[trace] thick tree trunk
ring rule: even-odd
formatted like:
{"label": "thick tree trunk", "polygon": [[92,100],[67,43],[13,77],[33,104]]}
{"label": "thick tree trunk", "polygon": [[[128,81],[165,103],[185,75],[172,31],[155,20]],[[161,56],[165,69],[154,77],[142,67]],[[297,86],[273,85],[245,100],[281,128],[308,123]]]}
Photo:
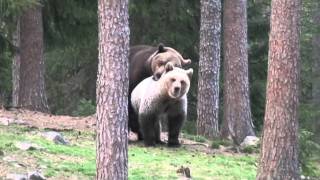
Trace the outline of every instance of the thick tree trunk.
{"label": "thick tree trunk", "polygon": [[127,107],[128,103],[128,90],[129,84],[128,71],[129,41],[128,5],[128,0],[99,0],[98,5],[99,27],[99,63],[98,67],[97,92],[97,149],[96,166],[97,168],[96,179],[100,180],[104,180],[108,179],[113,180],[122,180],[128,178],[128,156],[127,152],[128,148],[128,142],[127,137],[128,133],[128,129],[127,125],[128,117]]}
{"label": "thick tree trunk", "polygon": [[[18,85],[14,85],[14,88],[18,87],[19,93],[18,100],[14,99],[16,101],[18,101],[18,106],[32,110],[45,112],[49,112],[45,90],[44,69],[44,58],[43,51],[44,47],[43,38],[42,8],[41,6],[37,6],[27,10],[21,15],[20,22],[20,37],[21,41],[20,48],[20,73],[16,79],[14,76],[13,80],[18,82],[13,83],[19,83]],[[17,65],[14,71],[18,69],[19,65]]]}
{"label": "thick tree trunk", "polygon": [[19,85],[20,73],[20,41],[21,43],[20,34],[20,21],[18,17],[17,23],[16,30],[13,34],[13,45],[15,46],[15,50],[13,59],[12,64],[12,106],[17,108],[19,100],[19,91],[20,83]]}
{"label": "thick tree trunk", "polygon": [[197,133],[208,138],[215,138],[219,136],[219,131],[218,126],[219,118],[218,114],[219,110],[219,83],[220,63],[221,21],[221,0],[201,0],[201,15],[200,38],[200,55],[199,66],[198,93],[197,116],[198,114],[197,123]]}
{"label": "thick tree trunk", "polygon": [[247,0],[224,0],[223,27],[223,39],[224,61],[224,117],[221,132],[222,137],[227,138],[232,138],[236,144],[240,144],[246,136],[254,136],[250,105],[248,72],[247,31]]}
{"label": "thick tree trunk", "polygon": [[[317,31],[313,33],[312,42],[312,58],[313,56],[312,76],[313,80],[312,81],[312,101],[315,106],[315,107],[320,108],[320,32],[318,31]],[[314,9],[313,20],[315,27],[316,31],[320,29],[320,3],[315,1],[314,5]],[[314,121],[313,131],[315,134],[315,139],[319,144],[320,142],[320,130],[319,132],[320,126],[320,122],[319,117],[315,117]]]}
{"label": "thick tree trunk", "polygon": [[298,149],[298,126],[299,82],[300,67],[299,62],[300,55],[299,40],[300,26],[299,28],[301,2],[298,0],[284,1],[286,0],[272,0],[271,21],[271,29],[269,43],[269,58],[266,103],[266,109],[264,122],[263,137],[259,171],[258,170],[257,179],[274,179],[285,180],[300,179],[299,172]]}

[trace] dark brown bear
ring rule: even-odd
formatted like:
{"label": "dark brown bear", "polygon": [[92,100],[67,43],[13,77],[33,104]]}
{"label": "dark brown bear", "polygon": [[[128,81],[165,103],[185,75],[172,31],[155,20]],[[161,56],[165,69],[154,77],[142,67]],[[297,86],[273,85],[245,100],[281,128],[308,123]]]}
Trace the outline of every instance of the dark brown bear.
{"label": "dark brown bear", "polygon": [[141,140],[143,139],[139,126],[138,118],[135,114],[132,108],[131,103],[131,93],[134,88],[138,84],[147,77],[152,76],[154,80],[158,80],[165,71],[165,66],[168,62],[172,63],[176,67],[181,67],[191,63],[191,59],[184,59],[180,53],[174,49],[169,47],[165,47],[162,43],[157,47],[142,45],[133,46],[130,48],[129,63],[129,97],[128,101],[129,101],[128,105],[129,111],[129,120],[128,124],[131,131],[138,134],[138,139]]}

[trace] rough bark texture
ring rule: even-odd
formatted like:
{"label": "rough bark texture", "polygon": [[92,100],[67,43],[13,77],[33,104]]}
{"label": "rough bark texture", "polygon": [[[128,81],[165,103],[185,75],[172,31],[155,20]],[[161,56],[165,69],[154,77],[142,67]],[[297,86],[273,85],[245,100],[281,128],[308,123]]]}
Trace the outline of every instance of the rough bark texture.
{"label": "rough bark texture", "polygon": [[220,61],[220,56],[221,38],[221,0],[201,0],[201,15],[200,38],[200,51],[198,88],[197,119],[197,134],[210,138],[214,138],[219,136],[218,122],[219,102],[219,83]]}
{"label": "rough bark texture", "polygon": [[17,23],[16,30],[13,34],[13,45],[15,46],[15,50],[13,59],[12,64],[12,105],[17,108],[19,100],[19,91],[20,67],[20,49],[19,51],[21,39],[20,38],[20,21],[18,18]]}
{"label": "rough bark texture", "polygon": [[20,81],[15,83],[20,83],[14,88],[18,87],[19,93],[18,102],[18,106],[32,110],[44,112],[48,112],[49,110],[45,91],[44,68],[44,58],[43,51],[44,47],[43,38],[42,8],[41,6],[37,6],[27,10],[21,15],[20,22],[20,36],[21,42],[19,50],[20,52],[20,73],[18,78],[12,78],[16,81]]}
{"label": "rough bark texture", "polygon": [[224,61],[224,117],[221,132],[222,137],[227,138],[232,138],[236,144],[240,144],[246,136],[251,136],[255,135],[253,129],[252,119],[251,115],[249,90],[248,71],[247,32],[247,19],[246,0],[224,0],[223,27],[223,39]]}
{"label": "rough bark texture", "polygon": [[[314,8],[313,21],[315,26],[316,32],[314,32],[312,39],[312,55],[313,59],[312,74],[313,79],[312,84],[312,99],[313,103],[316,107],[320,108],[320,31],[319,33],[320,25],[320,5],[319,1],[314,3]],[[320,122],[319,117],[315,117],[314,122],[315,123],[313,127],[314,129],[315,134],[315,138],[318,143],[320,143],[320,130],[319,132],[320,126]]]}
{"label": "rough bark texture", "polygon": [[270,179],[285,180],[300,179],[299,172],[298,149],[298,113],[297,113],[299,101],[299,74],[300,69],[299,60],[300,52],[299,48],[300,16],[300,10],[301,4],[300,0],[273,0],[271,6],[272,6],[271,15],[271,29],[269,43],[269,57],[266,102],[266,107],[264,123],[262,148],[261,153],[259,170],[257,175],[257,179],[265,180]]}
{"label": "rough bark texture", "polygon": [[97,92],[97,149],[96,166],[97,168],[96,179],[100,180],[104,180],[108,179],[113,180],[119,180],[128,179],[128,156],[127,152],[128,148],[128,142],[127,138],[128,130],[127,126],[128,116],[127,108],[128,102],[128,89],[129,85],[128,70],[129,40],[128,5],[128,0],[99,0],[98,5],[99,31],[99,63],[98,67]]}

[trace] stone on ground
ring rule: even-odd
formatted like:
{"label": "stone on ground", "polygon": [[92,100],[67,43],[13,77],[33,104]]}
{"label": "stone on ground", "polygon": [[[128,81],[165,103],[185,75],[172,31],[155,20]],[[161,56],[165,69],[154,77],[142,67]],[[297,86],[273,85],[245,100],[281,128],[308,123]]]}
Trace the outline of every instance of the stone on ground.
{"label": "stone on ground", "polygon": [[27,175],[22,174],[18,174],[10,173],[11,174],[7,174],[6,179],[9,180],[27,180],[28,179]]}
{"label": "stone on ground", "polygon": [[25,142],[17,142],[15,145],[18,149],[26,151],[29,150],[37,150],[44,149],[36,144],[34,144],[29,142],[23,141]]}
{"label": "stone on ground", "polygon": [[28,180],[45,180],[46,179],[40,172],[36,171],[32,172],[29,172],[28,175]]}
{"label": "stone on ground", "polygon": [[42,135],[47,139],[52,141],[57,144],[68,145],[69,143],[59,132],[51,131],[47,132],[44,132]]}
{"label": "stone on ground", "polygon": [[257,147],[260,141],[260,139],[258,137],[254,136],[246,136],[246,137],[242,143],[240,145],[241,148],[244,148],[250,146]]}

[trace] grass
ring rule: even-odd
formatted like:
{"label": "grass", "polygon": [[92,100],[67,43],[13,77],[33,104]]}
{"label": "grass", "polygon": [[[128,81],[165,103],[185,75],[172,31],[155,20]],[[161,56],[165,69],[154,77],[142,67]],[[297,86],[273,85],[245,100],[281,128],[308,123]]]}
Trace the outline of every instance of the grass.
{"label": "grass", "polygon": [[131,172],[131,179],[140,179],[146,175],[148,175],[148,179],[177,179],[178,175],[175,171],[182,166],[190,168],[192,178],[201,180],[208,179],[255,179],[255,159],[251,156],[237,156],[239,157],[216,155],[210,155],[203,153],[192,153],[182,148],[180,149],[154,148],[150,148],[132,147],[129,152],[129,168]]}
{"label": "grass", "polygon": [[[92,132],[85,132],[80,134],[75,131],[62,132],[65,137],[72,143],[68,146],[54,144],[40,136],[39,130],[26,128],[19,126],[0,126],[0,149],[4,152],[4,156],[14,157],[20,163],[25,163],[28,167],[28,171],[40,168],[45,176],[57,179],[72,177],[76,177],[79,179],[93,179],[95,175],[95,149],[94,136]],[[252,156],[244,156],[216,155],[199,152],[190,151],[186,148],[171,149],[164,147],[148,148],[142,147],[140,143],[130,144],[128,153],[129,159],[129,180],[177,179],[180,175],[176,171],[182,166],[190,168],[192,178],[196,180],[217,179],[221,179],[225,180],[232,179],[255,179],[256,171],[256,159]],[[43,150],[23,151],[16,148],[14,144],[20,141],[28,141],[39,145],[44,148]],[[12,163],[0,163],[0,169],[6,169],[7,173],[14,172],[26,172],[26,167],[17,167]],[[0,177],[6,175],[0,173]]]}
{"label": "grass", "polygon": [[219,149],[220,145],[225,146],[231,146],[234,144],[229,140],[220,139],[216,139],[212,141],[211,144],[211,148],[215,149]]}

